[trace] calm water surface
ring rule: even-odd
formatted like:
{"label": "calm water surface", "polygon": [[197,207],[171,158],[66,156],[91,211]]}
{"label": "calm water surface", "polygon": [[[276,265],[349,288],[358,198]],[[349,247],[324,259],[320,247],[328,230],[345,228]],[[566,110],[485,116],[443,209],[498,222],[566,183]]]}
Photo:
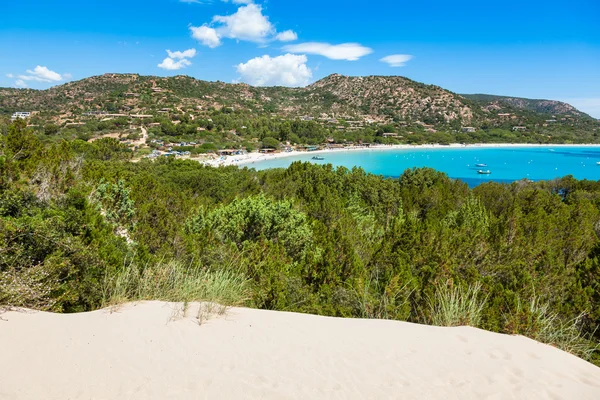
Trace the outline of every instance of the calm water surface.
{"label": "calm water surface", "polygon": [[[318,154],[324,161],[313,161],[314,152],[291,157],[256,162],[246,166],[260,170],[272,168],[285,168],[295,161],[308,161],[320,164],[329,164],[350,168],[357,166],[370,173],[393,177],[400,176],[405,169],[415,167],[430,167],[446,173],[451,177],[463,180],[472,186],[488,181],[509,182],[526,178],[533,180],[546,180],[569,175],[581,179],[600,180],[600,158],[600,147],[583,147],[549,146],[540,147],[479,148],[475,147],[457,148],[413,149],[346,151]],[[491,175],[481,175],[476,172],[482,169],[491,171]],[[486,168],[476,167],[479,163],[488,164]]]}

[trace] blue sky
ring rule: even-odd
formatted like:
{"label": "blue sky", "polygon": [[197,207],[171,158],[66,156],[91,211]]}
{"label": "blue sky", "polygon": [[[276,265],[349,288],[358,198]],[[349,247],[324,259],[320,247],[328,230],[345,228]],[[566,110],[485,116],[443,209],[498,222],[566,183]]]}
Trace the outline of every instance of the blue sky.
{"label": "blue sky", "polygon": [[547,1],[529,0],[495,2],[469,1],[415,1],[261,0],[153,0],[94,0],[82,1],[22,0],[4,4],[0,19],[0,86],[22,86],[42,88],[107,72],[127,72],[165,76],[184,74],[201,79],[267,85],[301,86],[333,73],[352,75],[402,75],[421,82],[438,85],[459,93],[486,93],[567,101],[600,119],[600,0]]}

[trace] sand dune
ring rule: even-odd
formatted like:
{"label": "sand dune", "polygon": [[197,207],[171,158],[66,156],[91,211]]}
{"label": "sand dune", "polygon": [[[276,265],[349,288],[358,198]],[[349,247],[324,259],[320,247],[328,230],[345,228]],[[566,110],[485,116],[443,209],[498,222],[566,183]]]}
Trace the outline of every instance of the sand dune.
{"label": "sand dune", "polygon": [[600,399],[600,368],[559,350],[523,337],[502,335],[467,327],[441,328],[393,321],[340,319],[289,313],[233,308],[225,316],[215,317],[199,326],[195,317],[196,312],[192,306],[186,316],[178,315],[182,305],[155,302],[125,305],[116,311],[102,310],[90,313],[65,315],[26,311],[0,313],[0,399],[274,399]]}

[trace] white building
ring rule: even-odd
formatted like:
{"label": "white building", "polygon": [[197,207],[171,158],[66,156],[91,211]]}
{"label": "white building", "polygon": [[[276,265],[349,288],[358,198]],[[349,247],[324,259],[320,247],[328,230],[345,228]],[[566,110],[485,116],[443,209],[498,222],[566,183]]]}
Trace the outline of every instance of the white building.
{"label": "white building", "polygon": [[16,112],[12,115],[11,120],[12,121],[13,121],[17,119],[26,119],[30,117],[32,113],[28,112]]}

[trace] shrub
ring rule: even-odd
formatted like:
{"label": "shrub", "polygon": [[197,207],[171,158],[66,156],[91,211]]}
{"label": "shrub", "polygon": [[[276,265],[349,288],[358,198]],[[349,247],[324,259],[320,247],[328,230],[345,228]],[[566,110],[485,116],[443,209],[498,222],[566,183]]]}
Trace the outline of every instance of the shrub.
{"label": "shrub", "polygon": [[482,313],[485,304],[487,300],[487,295],[482,300],[480,295],[481,289],[481,284],[478,283],[465,289],[461,287],[457,287],[451,288],[446,285],[437,285],[435,295],[433,299],[429,298],[429,304],[431,323],[438,326],[461,326],[466,325],[476,327],[480,326]]}

